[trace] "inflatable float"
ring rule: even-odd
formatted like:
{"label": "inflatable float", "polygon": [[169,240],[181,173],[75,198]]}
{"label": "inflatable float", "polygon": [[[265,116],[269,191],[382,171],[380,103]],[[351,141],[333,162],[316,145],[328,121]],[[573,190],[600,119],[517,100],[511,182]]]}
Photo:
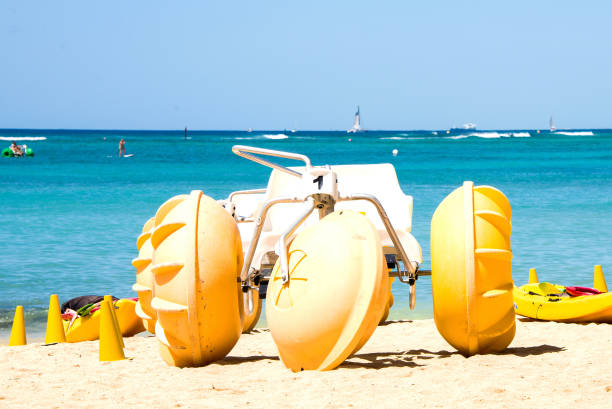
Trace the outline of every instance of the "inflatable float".
{"label": "inflatable float", "polygon": [[[137,241],[139,256],[132,262],[138,274],[134,288],[140,296],[138,314],[150,326],[153,321],[162,359],[171,366],[200,366],[225,358],[241,335],[255,327],[265,298],[268,325],[282,361],[291,371],[333,369],[361,348],[388,314],[394,300],[390,285],[395,278],[409,286],[409,305],[414,308],[416,282],[420,276],[434,276],[436,320],[440,333],[465,355],[505,349],[514,336],[514,317],[510,263],[510,206],[504,195],[493,187],[465,185],[442,202],[432,223],[432,271],[421,270],[422,248],[411,233],[413,198],[402,191],[392,164],[312,166],[309,157],[294,153],[234,145],[233,153],[273,169],[265,188],[232,192],[227,199],[214,200],[198,190],[171,198],[161,205],[152,221],[146,223]],[[264,157],[279,157],[303,162],[301,166],[285,167]]]}
{"label": "inflatable float", "polygon": [[[89,305],[85,314],[70,318],[63,315],[66,319],[63,320],[64,331],[66,337],[66,341],[71,343],[96,340],[99,338],[99,334],[101,310],[97,304]],[[121,333],[125,337],[129,337],[137,334],[141,332],[145,329],[140,318],[136,315],[135,311],[136,301],[131,299],[119,299],[114,302],[115,312]]]}
{"label": "inflatable float", "polygon": [[563,322],[573,322],[578,323],[585,322],[612,323],[612,293],[607,292],[607,288],[601,267],[596,265],[594,288],[578,287],[570,287],[544,282],[538,282],[535,270],[530,271],[530,283],[514,288],[514,298],[516,314],[534,319]]}
{"label": "inflatable float", "polygon": [[23,153],[23,155],[15,155],[13,151],[9,148],[6,148],[1,151],[1,156],[4,157],[33,157],[34,155],[34,151],[30,148],[25,145],[21,145],[20,147]]}

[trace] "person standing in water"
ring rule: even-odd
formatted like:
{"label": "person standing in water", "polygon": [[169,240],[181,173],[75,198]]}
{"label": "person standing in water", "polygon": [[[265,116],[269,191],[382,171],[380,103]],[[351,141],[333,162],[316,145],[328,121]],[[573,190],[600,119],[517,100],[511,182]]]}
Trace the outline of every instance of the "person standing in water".
{"label": "person standing in water", "polygon": [[120,157],[125,156],[125,141],[122,137],[121,140],[119,142],[119,155]]}

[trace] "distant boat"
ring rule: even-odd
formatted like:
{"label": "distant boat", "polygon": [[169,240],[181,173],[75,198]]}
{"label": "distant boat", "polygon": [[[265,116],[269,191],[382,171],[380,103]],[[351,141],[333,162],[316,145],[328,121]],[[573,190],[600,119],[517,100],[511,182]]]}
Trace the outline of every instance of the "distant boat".
{"label": "distant boat", "polygon": [[250,133],[254,130],[252,128],[248,128],[247,131],[249,133]]}
{"label": "distant boat", "polygon": [[470,131],[476,130],[477,127],[476,124],[470,122],[465,124],[460,127],[456,128],[450,128],[451,131],[455,130]]}
{"label": "distant boat", "polygon": [[452,127],[445,133],[450,134],[463,134],[472,132],[476,131],[477,127],[476,124],[470,122],[465,124],[460,127]]}
{"label": "distant boat", "polygon": [[553,118],[551,115],[549,122],[549,126],[550,132],[555,132],[557,128],[556,127],[553,120]]}
{"label": "distant boat", "polygon": [[347,133],[354,133],[361,132],[363,131],[360,125],[360,112],[359,105],[355,114],[353,127],[351,129],[347,130]]}

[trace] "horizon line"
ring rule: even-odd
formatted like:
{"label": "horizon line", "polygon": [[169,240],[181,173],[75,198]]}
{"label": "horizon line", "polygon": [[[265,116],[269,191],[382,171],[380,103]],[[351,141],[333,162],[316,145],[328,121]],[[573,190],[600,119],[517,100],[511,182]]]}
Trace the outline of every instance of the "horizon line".
{"label": "horizon line", "polygon": [[[189,132],[245,132],[249,133],[256,132],[286,132],[290,133],[305,132],[347,132],[347,129],[290,129],[286,128],[276,129],[240,129],[193,129],[185,128],[179,129],[175,128],[155,129],[138,129],[134,128],[130,129],[110,128],[0,128],[0,131],[83,131],[106,132],[179,132],[184,133],[185,129]],[[450,130],[450,128],[440,129],[364,129],[358,133],[377,132],[416,132],[420,131],[433,132],[444,132]],[[541,128],[492,128],[474,129],[473,132],[500,131],[550,131],[545,127]],[[556,131],[603,131],[612,130],[612,128],[557,128]]]}

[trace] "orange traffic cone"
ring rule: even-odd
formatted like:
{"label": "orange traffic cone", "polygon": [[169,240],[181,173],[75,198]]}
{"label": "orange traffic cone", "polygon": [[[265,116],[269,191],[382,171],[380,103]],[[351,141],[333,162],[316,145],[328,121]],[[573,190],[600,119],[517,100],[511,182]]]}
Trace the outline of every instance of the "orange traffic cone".
{"label": "orange traffic cone", "polygon": [[119,335],[119,336],[121,343],[122,348],[125,348],[125,345],[123,341],[122,334],[118,321],[114,304],[113,299],[111,295],[105,295],[104,297],[104,301],[108,301],[111,306],[111,312],[113,317],[113,321],[115,326],[116,331]]}
{"label": "orange traffic cone", "polygon": [[17,306],[15,313],[9,342],[9,346],[18,346],[27,344],[26,338],[25,323],[24,319],[23,306]]}
{"label": "orange traffic cone", "polygon": [[66,342],[66,338],[62,321],[59,301],[57,293],[50,296],[50,302],[49,306],[45,340],[46,344]]}
{"label": "orange traffic cone", "polygon": [[114,307],[107,301],[103,301],[101,304],[101,308],[99,345],[99,361],[114,361],[126,359],[125,358],[121,341],[121,334],[117,332],[113,318],[111,309]]}
{"label": "orange traffic cone", "polygon": [[608,292],[608,290],[604,275],[602,269],[601,265],[595,265],[594,268],[594,288],[602,292]]}
{"label": "orange traffic cone", "polygon": [[530,268],[529,273],[529,279],[528,283],[539,283],[539,282],[536,270],[535,268]]}

